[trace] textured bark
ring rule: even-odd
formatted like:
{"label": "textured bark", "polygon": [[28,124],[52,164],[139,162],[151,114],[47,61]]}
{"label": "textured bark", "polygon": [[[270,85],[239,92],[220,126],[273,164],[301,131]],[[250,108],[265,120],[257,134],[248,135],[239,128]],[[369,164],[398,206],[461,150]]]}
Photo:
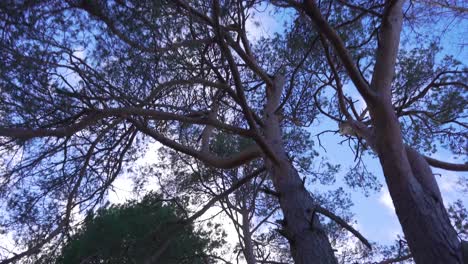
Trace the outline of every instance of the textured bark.
{"label": "textured bark", "polygon": [[435,263],[462,263],[461,246],[456,233],[451,225],[448,215],[442,201],[438,187],[428,163],[420,154],[403,144],[399,123],[392,105],[388,100],[383,100],[378,106],[371,108],[371,113],[374,124],[375,137],[379,139],[376,143],[376,148],[395,209],[414,259],[418,263],[428,264]]}
{"label": "textured bark", "polygon": [[402,6],[404,1],[396,1],[388,4],[384,12],[375,66],[370,88],[379,95],[369,105],[374,127],[376,148],[395,209],[414,259],[418,264],[445,263],[462,263],[461,254],[461,246],[456,233],[451,224],[441,198],[438,187],[428,163],[420,154],[404,145],[398,118],[393,107],[391,89],[403,20]]}
{"label": "textured bark", "polygon": [[457,236],[451,224],[443,204],[438,187],[428,163],[419,153],[404,145],[399,122],[392,104],[392,84],[402,28],[403,16],[402,8],[404,0],[387,1],[382,16],[382,21],[379,31],[379,39],[374,70],[370,85],[362,81],[357,73],[355,65],[347,49],[335,30],[331,27],[323,17],[315,1],[311,0],[305,0],[303,7],[317,27],[329,40],[351,79],[365,100],[369,108],[374,128],[371,134],[364,136],[377,153],[383,169],[385,177],[398,217],[414,259],[418,264],[437,263],[462,263],[461,256],[461,246]]}
{"label": "textured bark", "polygon": [[267,159],[266,166],[271,176],[276,190],[279,195],[279,202],[284,216],[282,234],[288,239],[290,246],[291,254],[296,264],[316,263],[331,264],[337,263],[329,240],[314,211],[315,204],[313,199],[307,191],[297,171],[292,165],[285,152],[279,118],[275,113],[275,111],[280,102],[280,98],[284,83],[279,75],[275,80],[274,86],[267,89],[267,102],[265,108],[265,137],[275,154],[279,158],[279,163],[273,163]]}
{"label": "textured bark", "polygon": [[249,211],[248,211],[246,207],[242,210],[242,231],[244,247],[244,255],[247,264],[255,264],[256,262],[255,256],[254,253],[254,247],[252,239],[252,233],[250,229]]}

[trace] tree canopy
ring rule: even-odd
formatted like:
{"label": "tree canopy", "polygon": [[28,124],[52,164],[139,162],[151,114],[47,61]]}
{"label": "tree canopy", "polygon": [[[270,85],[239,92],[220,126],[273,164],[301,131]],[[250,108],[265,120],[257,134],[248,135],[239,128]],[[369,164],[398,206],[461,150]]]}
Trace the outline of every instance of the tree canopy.
{"label": "tree canopy", "polygon": [[[206,254],[222,244],[222,240],[212,241],[209,233],[195,232],[190,224],[183,226],[174,237],[169,231],[172,224],[176,223],[181,217],[174,206],[164,205],[160,195],[150,193],[140,201],[133,201],[120,205],[112,205],[107,208],[101,208],[95,213],[90,212],[86,217],[84,224],[69,240],[63,248],[55,263],[59,264],[86,263],[147,263],[150,258],[152,263],[211,263],[210,256]],[[158,230],[157,235],[151,236],[153,230]]]}
{"label": "tree canopy", "polygon": [[[454,17],[463,20],[467,10],[441,1],[389,1],[297,0],[245,1],[220,0],[96,1],[87,0],[47,1],[10,1],[0,2],[0,154],[0,208],[4,213],[0,219],[0,225],[15,240],[15,251],[3,253],[0,263],[5,264],[39,256],[51,248],[60,248],[71,231],[79,227],[76,220],[80,212],[94,211],[102,205],[115,180],[125,174],[149,149],[150,143],[157,142],[163,147],[163,164],[157,171],[165,197],[187,210],[179,222],[187,226],[217,203],[226,211],[245,209],[243,228],[262,218],[276,213],[266,209],[278,208],[275,235],[265,232],[259,235],[259,245],[271,239],[279,244],[274,253],[249,254],[264,261],[278,261],[274,257],[287,249],[284,259],[293,259],[295,263],[337,263],[336,242],[344,233],[333,233],[337,228],[351,235],[371,251],[372,245],[350,224],[349,205],[340,188],[327,193],[311,192],[312,187],[333,183],[338,166],[319,159],[309,128],[321,128],[320,120],[332,121],[340,130],[324,130],[319,133],[340,132],[355,153],[356,166],[346,175],[345,181],[352,188],[377,189],[381,186],[367,170],[361,156],[370,153],[378,158],[411,255],[404,253],[419,263],[461,263],[461,243],[451,223],[431,167],[467,172],[468,164],[455,164],[435,159],[431,155],[442,148],[459,157],[467,156],[466,116],[468,72],[465,65],[452,56],[441,56],[441,46],[436,35],[424,36],[418,32],[430,18]],[[282,31],[255,39],[251,31],[254,15],[265,15],[266,6],[285,18]],[[144,186],[147,173],[134,176]],[[236,194],[235,206],[228,205]],[[193,190],[198,197],[187,198]],[[448,6],[450,13],[439,13]],[[252,235],[249,227],[242,233]]]}

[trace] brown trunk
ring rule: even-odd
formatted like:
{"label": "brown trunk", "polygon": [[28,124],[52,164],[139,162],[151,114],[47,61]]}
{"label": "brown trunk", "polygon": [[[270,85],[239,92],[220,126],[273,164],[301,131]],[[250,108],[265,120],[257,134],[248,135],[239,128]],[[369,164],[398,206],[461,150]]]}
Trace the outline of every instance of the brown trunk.
{"label": "brown trunk", "polygon": [[279,195],[279,201],[284,217],[282,233],[289,241],[292,256],[296,264],[316,263],[331,264],[336,264],[337,262],[326,233],[318,220],[318,217],[313,213],[315,202],[305,188],[303,183],[297,171],[292,165],[285,152],[282,138],[282,134],[278,117],[275,113],[276,108],[279,104],[283,83],[282,81],[275,77],[275,86],[267,88],[267,102],[265,108],[265,133],[266,139],[279,161],[278,164],[272,162],[267,159],[266,164],[268,170],[272,178],[276,190]]}
{"label": "brown trunk", "polygon": [[245,259],[247,264],[255,264],[256,262],[255,256],[254,253],[254,247],[252,239],[252,234],[250,229],[249,210],[248,211],[247,206],[244,202],[244,207],[242,210],[242,227],[243,239],[244,247],[243,251]]}
{"label": "brown trunk", "polygon": [[[288,160],[281,159],[281,166],[269,166],[276,190],[280,195],[279,199],[284,218],[283,225],[283,235],[285,235],[289,242],[292,256],[296,264],[315,263],[332,264],[336,264],[337,262],[327,236],[317,217],[313,212],[314,202],[312,198],[305,188],[297,172],[291,165]],[[315,215],[313,220],[312,215]]]}
{"label": "brown trunk", "polygon": [[386,1],[378,36],[378,47],[376,53],[376,59],[370,86],[362,77],[344,43],[337,33],[322,16],[316,1],[306,0],[303,7],[317,27],[327,38],[333,46],[342,63],[356,87],[364,98],[370,110],[374,127],[373,135],[370,139],[370,145],[374,146],[379,157],[390,193],[401,225],[415,260],[418,264],[437,263],[461,263],[461,247],[456,233],[452,227],[443,204],[433,175],[427,162],[415,151],[406,147],[403,143],[399,122],[392,105],[392,86],[402,27],[404,0]]}
{"label": "brown trunk", "polygon": [[398,120],[390,101],[385,99],[371,107],[371,113],[374,124],[374,130],[376,141],[376,150],[378,154],[395,208],[398,217],[412,254],[416,263],[427,264],[462,263],[461,252],[461,246],[456,233],[451,225],[448,215],[444,207],[440,193],[429,165],[417,152],[404,145]]}

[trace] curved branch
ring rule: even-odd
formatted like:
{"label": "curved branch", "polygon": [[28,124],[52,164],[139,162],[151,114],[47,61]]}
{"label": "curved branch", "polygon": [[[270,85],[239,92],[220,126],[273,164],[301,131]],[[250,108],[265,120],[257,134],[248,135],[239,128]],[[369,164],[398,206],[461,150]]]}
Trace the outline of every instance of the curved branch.
{"label": "curved branch", "polygon": [[372,251],[372,247],[368,240],[361,234],[355,229],[347,223],[341,218],[330,211],[316,204],[315,211],[331,219],[349,231],[354,235],[365,245]]}
{"label": "curved branch", "polygon": [[451,163],[442,161],[426,156],[423,155],[423,156],[429,164],[430,166],[439,168],[452,171],[468,171],[468,163],[462,164]]}
{"label": "curved branch", "polygon": [[378,264],[390,264],[405,261],[403,260],[407,260],[413,257],[411,256],[413,255],[409,254],[407,255],[406,255],[398,257],[385,260],[382,261],[377,263]]}
{"label": "curved branch", "polygon": [[190,147],[185,146],[175,141],[168,138],[154,130],[147,127],[147,126],[136,120],[131,118],[127,119],[136,126],[138,130],[149,136],[153,138],[162,144],[170,148],[183,153],[187,155],[191,156],[213,167],[225,169],[235,168],[240,166],[248,162],[257,158],[261,157],[263,153],[259,147],[255,145],[244,150],[230,157],[226,158],[222,158],[216,157],[210,154],[198,151]]}
{"label": "curved branch", "polygon": [[324,49],[326,59],[328,63],[333,74],[334,80],[335,78],[336,87],[338,98],[338,105],[341,112],[345,117],[347,121],[353,120],[352,116],[351,115],[348,111],[346,106],[342,83],[337,70],[332,60],[331,56],[329,52],[329,48],[327,43],[322,34],[320,39]]}
{"label": "curved branch", "polygon": [[252,132],[251,131],[226,124],[208,116],[196,117],[181,115],[155,110],[138,108],[136,107],[124,107],[120,108],[111,108],[95,110],[88,110],[88,114],[83,117],[79,122],[66,126],[51,129],[49,128],[16,128],[0,127],[0,136],[19,139],[28,139],[42,137],[68,137],[89,126],[96,124],[101,119],[114,116],[117,117],[140,116],[150,117],[155,120],[171,120],[194,124],[208,125],[240,135],[245,136],[251,136]]}
{"label": "curved branch", "polygon": [[67,126],[57,128],[53,129],[41,128],[18,128],[0,127],[0,136],[19,139],[28,139],[40,137],[67,137],[71,136],[79,131],[84,129],[89,126],[95,124],[99,120],[105,116],[102,114],[97,113],[93,115],[87,115],[78,122],[74,124]]}
{"label": "curved branch", "polygon": [[367,83],[360,73],[358,69],[341,38],[337,33],[323,17],[321,13],[314,0],[305,0],[302,8],[311,19],[321,33],[323,33],[330,42],[334,48],[338,56],[342,62],[351,79],[359,92],[367,102],[371,102],[375,97],[375,93],[372,91]]}
{"label": "curved branch", "polygon": [[122,108],[113,108],[98,110],[99,112],[109,116],[123,116],[123,117],[131,115],[140,116],[150,117],[155,120],[170,120],[179,121],[185,123],[205,125],[209,125],[220,129],[232,132],[239,135],[246,136],[252,136],[252,131],[244,129],[226,124],[217,120],[217,119],[212,116],[208,115],[200,117],[194,117],[185,115],[181,115],[155,110],[138,108],[136,107],[124,107]]}
{"label": "curved branch", "polygon": [[235,191],[248,182],[252,179],[256,177],[261,173],[265,171],[266,169],[265,167],[261,167],[238,181],[229,188],[217,195],[204,205],[203,208],[198,211],[188,218],[181,221],[184,225],[191,222],[202,215],[218,201],[226,197]]}

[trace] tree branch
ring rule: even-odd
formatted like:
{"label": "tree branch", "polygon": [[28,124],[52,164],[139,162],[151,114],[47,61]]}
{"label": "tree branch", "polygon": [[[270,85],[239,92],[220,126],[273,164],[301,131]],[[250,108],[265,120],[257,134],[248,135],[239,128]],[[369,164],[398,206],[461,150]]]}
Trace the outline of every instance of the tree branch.
{"label": "tree branch", "polygon": [[343,88],[339,75],[339,74],[334,64],[330,55],[328,45],[322,34],[321,38],[320,38],[324,49],[326,58],[334,77],[337,91],[339,108],[342,114],[345,116],[346,120],[350,121],[353,120],[352,116],[351,116],[346,107],[345,99],[344,95]]}
{"label": "tree branch", "polygon": [[213,17],[215,33],[217,36],[217,40],[224,55],[225,55],[232,73],[239,102],[250,128],[255,134],[253,138],[268,158],[270,158],[274,163],[278,164],[279,160],[278,159],[258,130],[256,123],[251,110],[248,105],[246,96],[244,92],[243,86],[240,74],[236,64],[233,56],[228,46],[224,40],[226,34],[222,28],[219,23],[219,15],[220,9],[218,1],[213,1]]}
{"label": "tree branch", "polygon": [[[441,83],[436,83],[436,82],[442,75],[447,74],[466,73],[466,71],[458,71],[454,70],[452,71],[444,71],[440,72],[431,80],[429,84],[422,89],[418,94],[413,97],[409,99],[401,105],[397,107],[396,108],[397,113],[401,112],[403,109],[412,105],[416,102],[421,99],[429,92],[432,87],[442,86]],[[455,85],[459,85],[461,84],[462,87],[467,85],[461,83],[456,82],[454,83],[450,83],[448,84]]]}
{"label": "tree branch", "polygon": [[128,118],[129,121],[136,126],[138,130],[155,139],[162,144],[170,148],[188,155],[193,157],[209,165],[218,168],[229,169],[237,167],[248,162],[257,158],[261,157],[263,153],[257,145],[248,148],[228,158],[219,158],[214,156],[207,153],[201,152],[189,147],[185,146],[170,139],[161,134],[154,130],[149,128],[145,125],[138,121],[132,118]]}
{"label": "tree branch", "polygon": [[468,171],[468,163],[462,164],[449,163],[447,162],[442,161],[426,156],[423,155],[423,156],[429,164],[430,166],[439,168],[452,171]]}
{"label": "tree branch", "polygon": [[382,20],[379,33],[378,45],[376,53],[375,65],[374,68],[370,86],[371,90],[385,96],[387,100],[391,100],[391,86],[395,72],[395,65],[399,47],[403,16],[402,7],[404,0],[397,0],[393,1],[387,1]]}
{"label": "tree branch", "polygon": [[376,264],[390,264],[399,262],[410,259],[411,257],[412,259],[412,255],[411,254],[407,254],[409,255],[406,255],[398,257],[385,260],[382,261]]}
{"label": "tree branch", "polygon": [[71,136],[77,132],[84,129],[89,126],[94,124],[106,115],[97,113],[93,115],[87,115],[82,118],[79,122],[72,124],[68,126],[52,129],[40,128],[16,128],[0,127],[0,136],[19,139],[25,139],[23,140],[39,137],[67,137]]}
{"label": "tree branch", "polygon": [[93,142],[89,148],[86,154],[84,163],[78,173],[78,178],[71,191],[67,197],[67,201],[65,211],[65,215],[62,220],[58,223],[57,227],[51,232],[44,239],[33,246],[22,252],[0,262],[0,264],[6,264],[13,263],[19,260],[24,257],[34,254],[40,251],[43,246],[48,243],[58,235],[68,226],[72,211],[73,208],[77,205],[74,201],[79,188],[84,177],[88,166],[93,154],[96,147],[99,142],[109,130],[115,126],[117,122],[113,122],[110,126],[103,130]]}
{"label": "tree branch", "polygon": [[344,221],[344,220],[330,211],[318,205],[316,205],[314,209],[316,211],[326,216],[334,221],[349,231],[354,235],[365,245],[371,250],[372,250],[372,246],[371,245],[366,238],[355,229]]}
{"label": "tree branch", "polygon": [[335,49],[336,53],[342,62],[351,79],[358,90],[363,97],[366,101],[371,102],[376,95],[371,91],[369,86],[362,76],[359,71],[341,38],[340,38],[338,34],[322,16],[320,10],[316,4],[314,0],[305,0],[303,5],[301,7],[311,19],[314,23],[319,31],[320,32],[325,35]]}
{"label": "tree branch", "polygon": [[266,170],[266,168],[265,167],[261,167],[250,174],[241,179],[232,185],[232,186],[221,193],[217,195],[213,198],[207,203],[201,209],[195,213],[190,217],[181,221],[181,223],[186,224],[187,224],[193,221],[202,215],[217,202],[222,199],[226,197],[254,178],[258,176],[258,175]]}
{"label": "tree branch", "polygon": [[240,135],[245,136],[253,136],[251,131],[226,124],[208,116],[198,118],[170,113],[156,110],[146,109],[134,107],[122,107],[120,108],[112,108],[88,110],[86,115],[77,123],[67,126],[50,129],[46,128],[14,128],[0,127],[0,136],[21,139],[28,139],[40,137],[67,137],[71,136],[77,132],[97,123],[101,119],[114,116],[117,117],[140,116],[150,117],[154,120],[171,120],[194,124],[208,125]]}

